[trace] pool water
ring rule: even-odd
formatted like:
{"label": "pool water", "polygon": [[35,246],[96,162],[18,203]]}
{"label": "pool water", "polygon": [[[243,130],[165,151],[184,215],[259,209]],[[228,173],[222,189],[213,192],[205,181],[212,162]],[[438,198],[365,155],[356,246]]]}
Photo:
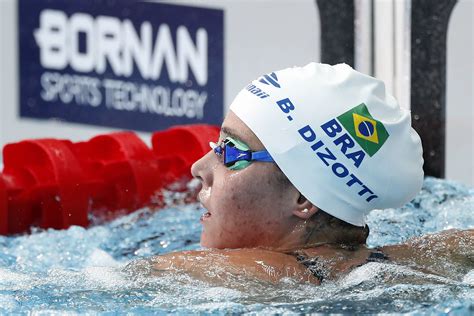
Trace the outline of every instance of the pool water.
{"label": "pool water", "polygon": [[[340,280],[326,281],[320,286],[299,284],[287,279],[275,284],[247,279],[231,278],[226,286],[211,284],[180,274],[171,274],[160,277],[152,277],[124,272],[124,267],[133,260],[178,250],[198,249],[201,228],[199,218],[203,211],[198,204],[181,205],[177,203],[161,211],[141,210],[107,223],[97,223],[90,228],[72,227],[67,230],[34,230],[32,234],[0,238],[0,313],[19,313],[34,312],[38,314],[71,313],[111,313],[118,312],[143,313],[242,313],[289,314],[315,312],[330,313],[370,313],[409,312],[415,314],[474,314],[474,267],[460,281],[427,274],[389,263],[370,263],[354,270]],[[451,228],[474,228],[474,190],[446,180],[427,178],[422,191],[412,202],[399,209],[377,210],[369,215],[368,221],[371,231],[368,242],[371,247],[402,242],[408,238]],[[216,267],[209,267],[210,273]]]}

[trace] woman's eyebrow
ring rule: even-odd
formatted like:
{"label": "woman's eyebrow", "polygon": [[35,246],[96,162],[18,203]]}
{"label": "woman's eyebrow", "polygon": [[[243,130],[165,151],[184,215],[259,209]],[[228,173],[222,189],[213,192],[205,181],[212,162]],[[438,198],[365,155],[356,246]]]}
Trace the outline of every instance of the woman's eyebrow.
{"label": "woman's eyebrow", "polygon": [[233,138],[242,142],[246,143],[246,141],[242,140],[241,137],[239,137],[235,131],[227,127],[221,127],[220,133],[226,135],[224,136],[229,136]]}

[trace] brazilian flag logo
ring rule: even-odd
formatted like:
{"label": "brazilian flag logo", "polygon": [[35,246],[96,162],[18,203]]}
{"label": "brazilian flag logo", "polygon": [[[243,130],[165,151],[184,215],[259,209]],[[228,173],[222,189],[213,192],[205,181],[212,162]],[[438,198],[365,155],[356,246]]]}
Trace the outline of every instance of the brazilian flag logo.
{"label": "brazilian flag logo", "polygon": [[371,157],[381,148],[389,136],[387,131],[382,123],[372,117],[364,103],[363,103],[338,116],[337,118],[347,131],[357,142],[367,154]]}

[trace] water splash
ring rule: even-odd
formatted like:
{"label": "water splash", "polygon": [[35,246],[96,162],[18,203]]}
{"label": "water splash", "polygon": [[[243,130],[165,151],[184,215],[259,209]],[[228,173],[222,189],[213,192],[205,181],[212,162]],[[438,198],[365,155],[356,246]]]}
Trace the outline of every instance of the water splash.
{"label": "water splash", "polygon": [[[96,224],[91,228],[72,227],[67,230],[36,230],[30,235],[0,237],[0,313],[31,313],[46,314],[119,312],[140,313],[211,313],[215,314],[234,313],[252,314],[261,313],[297,314],[306,313],[383,313],[410,312],[414,314],[470,314],[474,307],[474,271],[470,271],[460,280],[430,275],[392,264],[370,263],[356,269],[338,280],[326,281],[320,286],[298,283],[290,279],[284,279],[276,284],[236,277],[225,287],[200,281],[179,273],[153,277],[143,273],[130,274],[123,268],[134,259],[153,256],[177,250],[198,249],[201,229],[199,218],[204,211],[199,203],[183,205],[177,202],[181,198],[169,194],[166,210],[157,211],[143,209],[108,223]],[[367,220],[371,230],[369,245],[376,246],[398,243],[413,237],[450,228],[474,228],[474,191],[452,182],[427,178],[421,193],[411,202],[402,208],[371,212]]]}

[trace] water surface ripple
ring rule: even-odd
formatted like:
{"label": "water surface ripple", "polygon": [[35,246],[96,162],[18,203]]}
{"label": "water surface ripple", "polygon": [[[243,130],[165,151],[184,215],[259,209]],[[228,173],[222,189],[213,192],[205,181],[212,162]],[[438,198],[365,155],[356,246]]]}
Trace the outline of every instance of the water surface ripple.
{"label": "water surface ripple", "polygon": [[[426,274],[393,264],[370,263],[358,268],[339,280],[323,282],[321,286],[298,284],[290,280],[284,280],[277,284],[233,278],[229,287],[212,285],[180,274],[157,277],[132,277],[123,271],[123,267],[132,260],[184,249],[198,249],[200,232],[199,218],[203,211],[198,204],[173,206],[157,212],[144,209],[107,223],[97,224],[89,228],[73,227],[67,230],[35,230],[29,235],[0,237],[0,313],[33,313],[42,314],[127,312],[132,313],[201,313],[294,314],[315,312],[326,313],[383,313],[404,312],[412,314],[474,314],[474,269],[459,280]],[[453,228],[463,229],[474,228],[474,190],[446,180],[426,178],[422,192],[412,201],[400,209],[376,210],[369,215],[368,221],[371,231],[368,242],[371,247],[402,242],[411,237]]]}

